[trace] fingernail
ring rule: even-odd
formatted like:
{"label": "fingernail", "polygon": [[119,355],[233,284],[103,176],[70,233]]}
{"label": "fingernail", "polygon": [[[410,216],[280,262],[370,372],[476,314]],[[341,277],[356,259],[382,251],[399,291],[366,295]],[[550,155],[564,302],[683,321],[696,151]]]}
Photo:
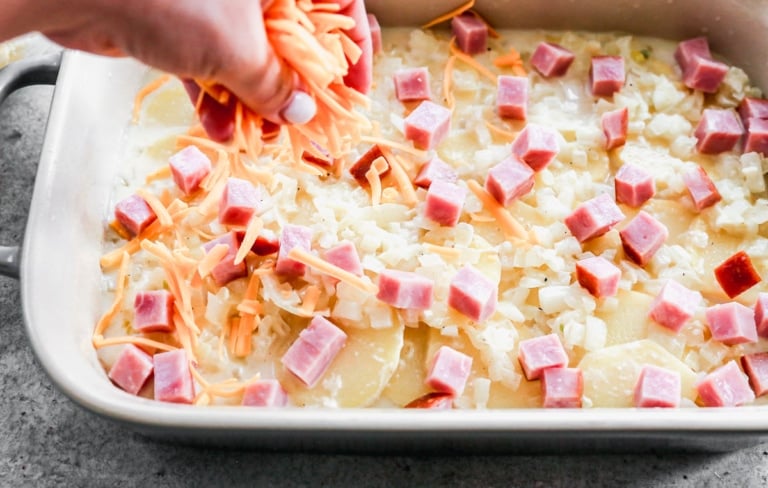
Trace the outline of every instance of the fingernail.
{"label": "fingernail", "polygon": [[315,116],[317,108],[313,99],[307,94],[301,91],[295,91],[292,99],[287,107],[283,110],[281,114],[284,119],[290,123],[299,125],[307,123]]}

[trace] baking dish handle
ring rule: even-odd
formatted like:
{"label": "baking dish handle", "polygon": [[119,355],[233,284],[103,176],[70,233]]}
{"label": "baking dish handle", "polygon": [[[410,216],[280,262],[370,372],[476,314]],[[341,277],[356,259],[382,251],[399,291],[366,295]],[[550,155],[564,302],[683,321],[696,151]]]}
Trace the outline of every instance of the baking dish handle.
{"label": "baking dish handle", "polygon": [[[47,55],[23,60],[12,63],[0,70],[0,104],[14,91],[27,86],[36,85],[55,85],[61,62],[61,53]],[[0,246],[0,275],[19,279],[20,270],[20,246]]]}

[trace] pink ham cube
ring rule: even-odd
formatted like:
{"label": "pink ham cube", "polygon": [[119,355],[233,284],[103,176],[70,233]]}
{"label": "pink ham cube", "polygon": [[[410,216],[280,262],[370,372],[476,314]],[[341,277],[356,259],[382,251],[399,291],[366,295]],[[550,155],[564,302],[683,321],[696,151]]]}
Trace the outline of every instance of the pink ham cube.
{"label": "pink ham cube", "polygon": [[183,348],[155,354],[153,358],[154,366],[154,400],[166,402],[191,404],[195,396],[193,380],[186,352]]}
{"label": "pink ham cube", "polygon": [[703,154],[717,154],[732,150],[742,137],[744,131],[735,113],[732,109],[719,109],[709,108],[704,110],[701,118],[694,132],[697,142],[696,149]]}
{"label": "pink ham cube", "polygon": [[190,195],[198,189],[201,182],[211,172],[211,163],[208,157],[201,151],[196,146],[190,145],[173,155],[170,159],[169,163],[174,181],[185,195]]}
{"label": "pink ham cube", "polygon": [[761,281],[761,277],[755,268],[750,257],[745,251],[741,250],[731,256],[715,268],[714,272],[716,279],[725,293],[729,298],[733,298],[739,295]]}
{"label": "pink ham cube", "polygon": [[509,205],[512,201],[530,192],[534,185],[535,172],[532,169],[515,155],[513,154],[490,169],[487,175],[485,183],[485,188],[501,205],[505,206]]}
{"label": "pink ham cube", "polygon": [[640,408],[675,408],[679,406],[681,395],[681,378],[679,372],[670,370],[652,365],[644,365],[642,369],[634,389],[634,406]]}
{"label": "pink ham cube", "polygon": [[616,295],[621,274],[620,269],[608,260],[600,256],[582,259],[576,263],[576,273],[579,284],[597,298],[607,297]]}
{"label": "pink ham cube", "polygon": [[753,401],[755,396],[749,385],[748,379],[739,369],[735,361],[732,360],[704,377],[696,386],[701,401],[704,406],[713,407],[725,407],[742,405]]}
{"label": "pink ham cube", "polygon": [[225,186],[219,208],[219,222],[224,225],[230,225],[243,226],[247,225],[254,213],[258,210],[260,202],[260,196],[258,191],[251,182],[239,178],[229,177]]}
{"label": "pink ham cube", "polygon": [[325,260],[338,267],[355,275],[359,276],[363,276],[363,270],[358,253],[353,243],[345,240],[325,252]]}
{"label": "pink ham cube", "polygon": [[417,67],[415,68],[406,68],[397,70],[393,76],[396,96],[398,100],[403,102],[407,101],[426,100],[431,99],[430,81],[429,70],[425,67]]}
{"label": "pink ham cube", "polygon": [[566,218],[564,222],[574,236],[581,243],[604,234],[619,222],[624,219],[624,215],[615,203],[613,199],[607,194],[602,194],[581,204]]}
{"label": "pink ham cube", "polygon": [[710,332],[713,339],[721,342],[727,345],[734,345],[744,343],[757,342],[758,338],[753,309],[745,306],[737,302],[728,302],[730,303],[719,304],[708,307],[705,314]]}
{"label": "pink ham cube", "polygon": [[744,153],[754,152],[761,153],[763,156],[768,155],[768,120],[754,118],[756,119],[748,119],[746,137],[744,144]]}
{"label": "pink ham cube", "polygon": [[569,361],[568,356],[557,335],[553,334],[546,335],[521,341],[519,344],[518,355],[518,359],[528,380],[535,380],[540,378],[544,370],[551,368],[563,368],[567,366]]}
{"label": "pink ham cube", "polygon": [[689,289],[674,280],[669,280],[662,288],[660,292],[651,304],[650,317],[658,323],[674,332],[679,332],[687,322],[694,314],[702,299],[700,293]]}
{"label": "pink ham cube", "polygon": [[589,73],[589,82],[593,96],[609,97],[621,90],[625,83],[626,79],[624,59],[620,56],[596,56],[591,59],[591,65]]}
{"label": "pink ham cube", "polygon": [[212,269],[211,274],[215,283],[219,286],[223,286],[236,279],[247,276],[247,269],[245,260],[238,264],[233,263],[239,248],[239,242],[236,232],[231,231],[205,244],[203,247],[206,253],[210,252],[216,245],[227,245],[228,251],[217,265]]}
{"label": "pink ham cube", "polygon": [[606,142],[605,149],[610,150],[622,146],[626,143],[628,128],[628,109],[626,107],[619,109],[604,113],[601,118],[601,123]]}
{"label": "pink ham cube", "polygon": [[636,208],[641,206],[647,201],[655,195],[655,183],[652,174],[648,171],[634,164],[627,163],[621,166],[615,176],[615,185],[616,201]]}
{"label": "pink ham cube", "polygon": [[273,231],[264,228],[252,245],[251,249],[257,256],[266,256],[277,253],[280,247],[279,239]]}
{"label": "pink ham cube", "polygon": [[575,56],[573,52],[555,43],[542,42],[537,47],[532,55],[530,60],[531,64],[540,74],[546,78],[564,76],[574,60]]}
{"label": "pink ham cube", "polygon": [[153,361],[151,356],[133,344],[127,344],[123,349],[110,370],[108,376],[118,387],[131,394],[136,395],[141,389],[153,371]]}
{"label": "pink ham cube", "polygon": [[675,52],[675,57],[683,73],[683,82],[687,87],[707,93],[715,93],[725,77],[729,68],[725,64],[712,59],[707,40],[704,36],[680,42]]}
{"label": "pink ham cube", "polygon": [[581,408],[582,404],[583,380],[583,375],[580,369],[576,368],[555,367],[543,370],[541,377],[541,386],[544,399],[543,404],[543,408]]}
{"label": "pink ham cube", "polygon": [[168,290],[155,290],[153,291],[141,291],[136,294],[134,301],[134,317],[133,328],[141,333],[158,332],[170,332],[173,328],[173,307],[174,297]]}
{"label": "pink ham cube", "polygon": [[448,393],[455,397],[460,396],[463,392],[471,371],[472,361],[471,357],[447,346],[441,346],[435,354],[431,362],[425,382],[428,386],[437,391]]}
{"label": "pink ham cube", "polygon": [[425,100],[412,112],[405,118],[404,123],[405,138],[412,141],[416,148],[426,150],[434,149],[438,145],[446,138],[450,130],[451,116],[451,111],[444,107],[428,100]]}
{"label": "pink ham cube", "polygon": [[752,120],[756,119],[760,119],[764,120],[768,119],[768,100],[748,97],[744,97],[737,108],[737,109],[744,127],[749,128]]}
{"label": "pink ham cube", "polygon": [[534,124],[528,124],[520,133],[512,144],[511,151],[527,164],[535,171],[537,172],[543,169],[553,161],[559,151],[559,147],[557,137],[557,132],[550,128]]}
{"label": "pink ham cube", "polygon": [[697,165],[696,169],[690,170],[683,174],[683,179],[687,189],[697,211],[701,211],[718,203],[722,198],[714,183],[709,177],[705,170],[701,167]]}
{"label": "pink ham cube", "polygon": [[314,316],[308,327],[302,330],[295,342],[291,345],[281,359],[283,365],[309,388],[313,388],[328,369],[335,358],[345,345],[347,336],[340,328],[321,316]]}
{"label": "pink ham cube", "polygon": [[241,404],[244,406],[265,407],[285,407],[288,401],[288,397],[286,392],[278,381],[274,379],[262,379],[254,382],[245,387]]}
{"label": "pink ham cube", "polygon": [[451,280],[448,299],[448,305],[475,322],[483,322],[495,312],[498,300],[498,287],[475,268],[470,265],[465,265]]}
{"label": "pink ham cube", "polygon": [[625,254],[640,266],[646,265],[652,258],[668,237],[669,232],[665,225],[646,212],[641,210],[619,234]]}
{"label": "pink ham cube", "polygon": [[421,167],[419,172],[414,181],[415,185],[425,189],[429,187],[434,180],[441,180],[454,183],[458,180],[458,174],[452,167],[437,156],[435,156],[427,162]]}
{"label": "pink ham cube", "polygon": [[379,23],[376,17],[372,14],[367,14],[368,22],[369,25],[372,44],[372,50],[374,55],[380,53],[383,47],[382,38],[381,28]]}
{"label": "pink ham cube", "polygon": [[433,292],[434,282],[430,279],[412,272],[384,269],[379,276],[377,298],[382,301],[396,308],[418,310],[423,310],[431,307],[433,299]]}
{"label": "pink ham cube", "polygon": [[456,39],[456,43],[460,50],[467,54],[472,55],[482,53],[486,51],[488,34],[488,28],[482,20],[471,14],[464,14],[453,17],[451,22],[452,32]]}
{"label": "pink ham cube", "polygon": [[741,357],[741,364],[744,371],[747,375],[752,388],[756,396],[761,396],[768,393],[768,352],[762,352],[745,355]]}
{"label": "pink ham cube", "polygon": [[280,247],[275,266],[276,273],[285,277],[292,278],[303,276],[306,271],[306,265],[288,257],[291,250],[295,248],[302,249],[309,252],[311,247],[312,231],[309,227],[291,224],[286,224],[282,230],[280,241]]}
{"label": "pink ham cube", "polygon": [[134,194],[118,202],[115,208],[115,216],[118,222],[134,236],[139,234],[157,219],[156,214],[142,197]]}
{"label": "pink ham cube", "polygon": [[441,225],[451,227],[456,225],[459,220],[466,196],[466,188],[460,186],[456,184],[441,180],[437,180],[432,183],[427,191],[424,210],[425,217]]}
{"label": "pink ham cube", "polygon": [[497,91],[496,104],[498,113],[500,117],[518,120],[526,120],[529,86],[529,82],[527,77],[500,75],[497,82]]}
{"label": "pink ham cube", "polygon": [[764,292],[758,293],[758,297],[754,307],[754,314],[757,332],[760,337],[768,338],[768,293]]}

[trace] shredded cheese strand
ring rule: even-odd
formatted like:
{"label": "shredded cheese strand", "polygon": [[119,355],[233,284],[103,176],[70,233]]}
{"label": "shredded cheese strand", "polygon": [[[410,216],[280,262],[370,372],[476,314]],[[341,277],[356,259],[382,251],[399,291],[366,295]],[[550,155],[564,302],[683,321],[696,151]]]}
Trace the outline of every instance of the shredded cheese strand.
{"label": "shredded cheese strand", "polygon": [[415,206],[418,200],[413,184],[404,169],[402,163],[387,147],[381,146],[380,148],[383,155],[386,159],[391,169],[391,173],[402,193],[403,201],[410,206]]}
{"label": "shredded cheese strand", "polygon": [[470,0],[462,5],[446,13],[441,15],[421,26],[422,29],[427,29],[434,26],[460,15],[474,7],[475,0]]}
{"label": "shredded cheese strand", "polygon": [[140,89],[134,100],[132,116],[132,123],[136,124],[139,120],[142,106],[147,97],[159,89],[171,79],[170,74],[163,74]]}
{"label": "shredded cheese strand", "polygon": [[116,282],[115,297],[110,307],[101,317],[97,323],[93,334],[94,338],[101,335],[115,317],[121,306],[125,289],[127,285],[128,273],[128,268],[130,261],[130,256],[126,251],[121,254],[120,268]]}
{"label": "shredded cheese strand", "polygon": [[149,347],[164,351],[169,351],[176,350],[179,348],[162,342],[138,336],[125,336],[106,338],[99,336],[94,337],[93,342],[94,347],[98,349],[104,347],[125,344],[133,344],[139,346]]}
{"label": "shredded cheese strand", "polygon": [[288,257],[304,264],[319,272],[333,277],[365,292],[375,294],[378,292],[378,286],[364,280],[360,277],[349,272],[322,259],[302,249],[295,247],[288,253]]}
{"label": "shredded cheese strand", "polygon": [[467,185],[470,189],[481,202],[486,209],[494,215],[501,226],[504,233],[507,238],[515,238],[528,240],[530,236],[522,224],[518,221],[502,206],[475,180],[468,180]]}
{"label": "shredded cheese strand", "polygon": [[452,38],[449,44],[449,49],[452,55],[456,56],[456,58],[462,61],[487,78],[495,85],[497,82],[497,76],[488,69],[473,58],[460,50],[455,43],[455,38]]}

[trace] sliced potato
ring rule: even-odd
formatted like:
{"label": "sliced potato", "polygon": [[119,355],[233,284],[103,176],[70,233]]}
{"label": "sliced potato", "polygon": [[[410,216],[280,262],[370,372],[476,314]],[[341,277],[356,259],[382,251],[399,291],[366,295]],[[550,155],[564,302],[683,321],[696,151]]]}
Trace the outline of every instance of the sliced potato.
{"label": "sliced potato", "polygon": [[643,365],[649,364],[679,372],[681,376],[682,396],[693,401],[696,396],[694,386],[697,376],[692,370],[657,343],[644,339],[603,349],[586,354],[579,364],[584,376],[584,397],[590,399],[593,407],[633,407],[633,390]]}
{"label": "sliced potato", "polygon": [[596,312],[596,316],[604,321],[607,326],[606,346],[617,345],[639,340],[647,337],[648,325],[650,320],[648,316],[653,297],[649,295],[633,291],[620,290],[617,295],[619,303],[614,309],[607,311],[599,307]]}
{"label": "sliced potato", "polygon": [[404,342],[397,368],[382,393],[382,397],[399,406],[403,406],[429,392],[429,388],[425,385],[428,338],[430,328],[423,326],[416,328],[406,327],[404,333]]}
{"label": "sliced potato", "polygon": [[[398,322],[388,329],[359,329],[347,328],[345,331],[348,337],[344,347],[315,387],[310,389],[282,366],[277,367],[277,376],[286,390],[293,404],[299,406],[319,406],[362,407],[369,406],[377,400],[397,368],[403,344],[403,324]],[[275,357],[283,357],[281,353]],[[293,334],[298,335],[298,329]]]}

